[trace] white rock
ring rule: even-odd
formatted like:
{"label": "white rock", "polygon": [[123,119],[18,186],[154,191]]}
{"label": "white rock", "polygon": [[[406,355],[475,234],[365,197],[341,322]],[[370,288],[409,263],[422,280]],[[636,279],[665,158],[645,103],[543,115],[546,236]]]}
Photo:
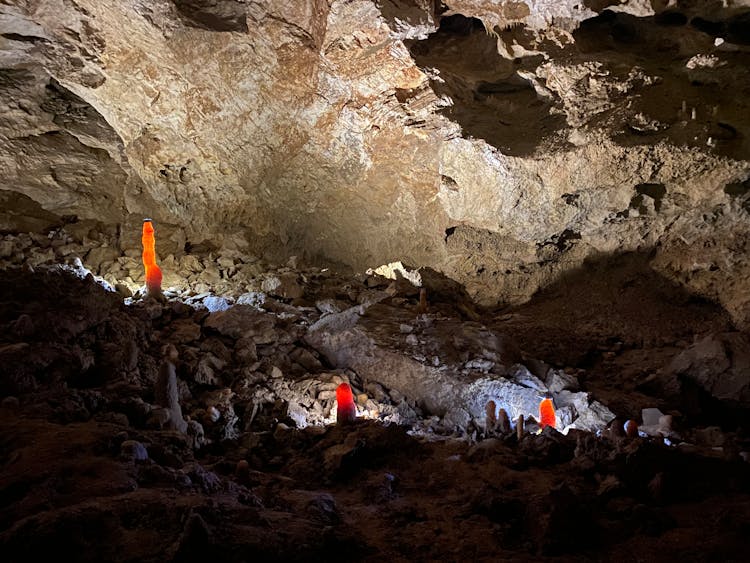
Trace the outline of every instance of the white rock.
{"label": "white rock", "polygon": [[239,296],[236,301],[237,304],[243,304],[250,305],[254,307],[259,308],[263,305],[266,299],[266,294],[261,292],[246,292]]}
{"label": "white rock", "polygon": [[574,375],[565,373],[563,370],[558,370],[550,369],[546,378],[546,385],[551,393],[558,393],[563,390],[577,391],[579,388],[579,384],[578,380]]}
{"label": "white rock", "polygon": [[202,301],[203,306],[207,308],[211,312],[225,311],[229,309],[232,304],[227,298],[212,295],[204,298]]}

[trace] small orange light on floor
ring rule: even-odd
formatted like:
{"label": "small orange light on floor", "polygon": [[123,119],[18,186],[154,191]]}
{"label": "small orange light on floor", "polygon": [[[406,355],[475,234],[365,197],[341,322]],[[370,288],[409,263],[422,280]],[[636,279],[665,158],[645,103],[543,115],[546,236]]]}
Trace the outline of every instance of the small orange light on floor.
{"label": "small orange light on floor", "polygon": [[155,240],[154,229],[150,219],[146,219],[143,224],[142,235],[142,240],[143,250],[142,257],[145,270],[145,277],[147,290],[150,295],[160,294],[161,290],[162,277],[162,273],[159,267],[156,263]]}
{"label": "small orange light on floor", "polygon": [[546,398],[541,401],[539,408],[540,414],[540,421],[539,425],[541,429],[545,428],[546,426],[550,426],[555,429],[556,423],[556,419],[554,407],[551,398]]}
{"label": "small orange light on floor", "polygon": [[342,424],[353,422],[356,418],[356,407],[351,387],[346,383],[341,383],[336,390],[337,410],[337,424]]}

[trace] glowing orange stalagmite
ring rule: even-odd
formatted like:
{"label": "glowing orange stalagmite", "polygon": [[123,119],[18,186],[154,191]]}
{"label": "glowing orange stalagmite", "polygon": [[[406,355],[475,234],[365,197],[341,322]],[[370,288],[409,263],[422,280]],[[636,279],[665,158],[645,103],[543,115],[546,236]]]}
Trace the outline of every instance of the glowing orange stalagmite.
{"label": "glowing orange stalagmite", "polygon": [[145,279],[148,294],[153,296],[161,294],[162,273],[160,268],[156,263],[155,240],[154,229],[151,220],[147,219],[143,222],[142,239],[143,250],[142,257],[145,270]]}
{"label": "glowing orange stalagmite", "polygon": [[346,383],[342,383],[336,388],[337,412],[337,424],[344,424],[352,422],[356,419],[356,407],[351,387]]}
{"label": "glowing orange stalagmite", "polygon": [[546,398],[541,401],[539,408],[540,414],[540,421],[539,425],[541,429],[545,428],[547,426],[556,427],[556,417],[554,407],[551,398]]}

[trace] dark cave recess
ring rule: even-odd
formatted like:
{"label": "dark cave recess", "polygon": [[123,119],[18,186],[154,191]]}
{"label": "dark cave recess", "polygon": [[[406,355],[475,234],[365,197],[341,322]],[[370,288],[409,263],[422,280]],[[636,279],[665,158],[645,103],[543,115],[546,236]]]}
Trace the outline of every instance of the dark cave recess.
{"label": "dark cave recess", "polygon": [[[605,128],[613,132],[613,139],[626,147],[663,141],[694,147],[734,158],[742,158],[748,151],[747,132],[750,128],[749,96],[737,96],[737,88],[750,94],[750,56],[740,48],[720,49],[714,46],[714,38],[724,33],[722,40],[744,44],[748,41],[748,13],[717,15],[717,23],[708,25],[699,17],[690,18],[681,12],[673,10],[642,18],[605,9],[597,16],[584,21],[574,33],[575,47],[562,49],[550,43],[539,45],[529,31],[521,26],[492,30],[494,37],[480,20],[457,14],[441,18],[437,31],[424,40],[407,40],[407,45],[418,67],[438,69],[440,80],[431,80],[431,86],[437,94],[451,99],[453,104],[439,111],[461,126],[465,137],[482,139],[505,154],[516,156],[530,156],[542,148],[565,147],[565,107],[560,99],[541,98],[523,74],[533,74],[545,58],[536,55],[507,60],[498,53],[497,41],[516,42],[532,51],[542,48],[560,65],[596,61],[604,63],[603,71],[615,80],[625,81],[630,70],[637,68],[656,80],[631,86],[627,94],[612,94],[609,100],[612,107],[588,116],[585,126]],[[710,69],[685,68],[691,57],[715,51],[720,62]]]}

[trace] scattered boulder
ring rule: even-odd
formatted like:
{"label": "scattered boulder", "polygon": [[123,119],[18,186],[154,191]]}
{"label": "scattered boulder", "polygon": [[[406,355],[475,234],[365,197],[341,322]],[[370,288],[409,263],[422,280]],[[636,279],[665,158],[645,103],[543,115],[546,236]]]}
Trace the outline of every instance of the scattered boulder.
{"label": "scattered boulder", "polygon": [[[117,549],[132,549],[131,537],[154,537],[160,552],[176,559],[254,557],[322,558],[332,546],[346,546],[346,554],[365,555],[339,540],[349,527],[376,524],[388,532],[407,526],[442,528],[447,513],[458,534],[450,537],[450,550],[471,545],[477,560],[528,555],[598,555],[596,541],[610,542],[609,530],[616,529],[617,549],[630,549],[640,541],[640,527],[660,533],[671,525],[659,509],[681,493],[689,503],[669,506],[669,511],[705,510],[732,497],[715,516],[716,529],[736,537],[741,553],[744,528],[726,529],[726,510],[740,522],[747,484],[745,436],[715,427],[688,429],[683,436],[692,443],[669,449],[661,439],[622,440],[624,420],[614,420],[601,436],[575,428],[602,429],[613,413],[580,390],[573,370],[531,369],[506,352],[503,336],[474,321],[456,320],[444,302],[430,300],[428,311],[415,316],[416,296],[370,299],[381,283],[373,277],[371,289],[353,289],[364,305],[348,309],[344,296],[333,308],[299,306],[269,298],[265,312],[245,303],[215,312],[191,309],[176,292],[167,303],[109,301],[91,279],[69,278],[40,291],[63,304],[61,312],[22,307],[45,300],[2,300],[3,391],[12,394],[0,402],[4,443],[8,449],[1,476],[10,502],[0,510],[0,520],[9,526],[2,538],[8,554],[52,537],[67,548],[85,549],[62,541],[79,530],[94,530],[112,546],[94,553],[101,560],[117,559]],[[342,429],[332,425],[337,385],[350,385],[360,418]],[[721,334],[724,355],[708,354],[721,374],[744,369],[741,347]],[[538,433],[539,400],[548,392],[554,397],[559,432],[548,427]],[[642,409],[643,433],[656,424],[661,431],[672,429],[672,411]],[[436,532],[425,546],[403,555],[435,559],[445,555],[446,539]],[[275,530],[283,525],[283,542],[304,545],[303,551],[282,552]],[[692,360],[677,376],[682,379],[709,366]],[[133,553],[134,560],[159,558],[155,551]],[[379,518],[371,503],[387,505],[387,518]],[[702,487],[698,504],[689,497],[696,485]],[[723,492],[721,497],[705,498],[709,487]],[[78,286],[95,287],[99,293],[75,292]],[[343,296],[347,292],[335,286],[325,294]],[[720,383],[707,377],[706,384],[721,392]],[[595,541],[585,533],[607,530]],[[457,430],[464,440],[444,439]],[[487,420],[488,440],[478,431]],[[305,287],[314,303],[314,282]],[[311,555],[308,547],[318,541],[321,548]],[[237,546],[246,536],[256,543]],[[519,421],[512,436],[511,419]]]}
{"label": "scattered boulder", "polygon": [[122,458],[137,462],[143,462],[149,459],[147,448],[140,442],[135,440],[126,440],[122,442],[120,449]]}
{"label": "scattered boulder", "polygon": [[214,386],[220,386],[222,382],[220,371],[225,367],[226,362],[210,353],[203,356],[199,361],[193,377],[195,382],[203,385]]}
{"label": "scattered boulder", "polygon": [[304,293],[302,286],[298,283],[298,279],[295,273],[289,272],[269,277],[264,280],[261,287],[264,292],[270,295],[287,299],[296,299],[302,297]]}
{"label": "scattered boulder", "polygon": [[222,335],[236,339],[243,338],[252,338],[256,344],[269,344],[276,341],[277,337],[274,320],[268,315],[249,305],[236,305],[227,310],[213,313],[212,312],[204,322],[204,327],[215,331]]}
{"label": "scattered boulder", "polygon": [[736,332],[709,334],[676,356],[666,370],[667,376],[675,376],[688,379],[696,383],[717,399],[739,403],[746,407],[750,405],[750,341],[745,334]]}

